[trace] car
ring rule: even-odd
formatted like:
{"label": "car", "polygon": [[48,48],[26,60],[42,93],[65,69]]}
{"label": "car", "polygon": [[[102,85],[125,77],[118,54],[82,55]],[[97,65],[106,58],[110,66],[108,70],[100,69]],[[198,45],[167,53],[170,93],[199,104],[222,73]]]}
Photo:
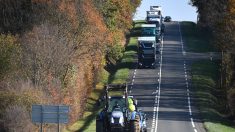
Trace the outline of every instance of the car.
{"label": "car", "polygon": [[171,22],[171,17],[169,16],[165,16],[164,21],[165,22]]}

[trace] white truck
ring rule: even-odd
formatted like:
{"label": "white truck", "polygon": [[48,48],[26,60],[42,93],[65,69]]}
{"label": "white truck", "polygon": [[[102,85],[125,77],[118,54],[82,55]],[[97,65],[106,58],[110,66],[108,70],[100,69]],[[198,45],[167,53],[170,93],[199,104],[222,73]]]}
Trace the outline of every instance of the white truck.
{"label": "white truck", "polygon": [[156,24],[156,26],[161,26],[162,22],[162,16],[157,13],[159,12],[155,11],[146,11],[147,15],[146,20],[148,24]]}
{"label": "white truck", "polygon": [[154,11],[158,12],[159,15],[162,15],[162,7],[160,6],[150,6],[150,11]]}

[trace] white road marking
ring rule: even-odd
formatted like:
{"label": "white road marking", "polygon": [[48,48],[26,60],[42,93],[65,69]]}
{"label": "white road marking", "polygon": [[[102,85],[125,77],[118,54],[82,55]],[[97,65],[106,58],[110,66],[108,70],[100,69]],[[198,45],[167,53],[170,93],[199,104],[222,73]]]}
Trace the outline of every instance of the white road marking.
{"label": "white road marking", "polygon": [[156,90],[156,91],[151,94],[157,94],[158,92],[158,90]]}
{"label": "white road marking", "polygon": [[191,119],[190,117],[193,128],[195,128],[195,125],[192,117]]}
{"label": "white road marking", "polygon": [[159,78],[158,80],[159,84],[158,89],[158,93],[155,98],[155,105],[157,102],[157,106],[154,106],[154,115],[156,116],[155,120],[155,124],[151,126],[153,127],[152,128],[151,132],[157,132],[158,126],[158,118],[159,114],[158,116],[159,111],[160,99],[160,93],[161,83],[162,69],[162,60],[163,46],[163,41],[164,43],[163,38],[162,36],[162,44],[161,42],[162,46],[161,45],[162,49],[160,53],[161,54],[160,58],[160,62],[158,63],[160,63]]}
{"label": "white road marking", "polygon": [[[195,126],[192,115],[191,103],[190,99],[191,101],[188,87],[187,71],[186,73],[187,70],[186,65],[186,61],[184,61],[184,66],[185,74],[185,78],[187,90],[188,101],[188,105],[190,117],[191,122],[194,132],[197,132],[197,128],[196,130]],[[179,21],[178,23],[179,27],[180,38],[182,47],[182,54],[185,55],[185,53],[183,43],[182,35]]]}

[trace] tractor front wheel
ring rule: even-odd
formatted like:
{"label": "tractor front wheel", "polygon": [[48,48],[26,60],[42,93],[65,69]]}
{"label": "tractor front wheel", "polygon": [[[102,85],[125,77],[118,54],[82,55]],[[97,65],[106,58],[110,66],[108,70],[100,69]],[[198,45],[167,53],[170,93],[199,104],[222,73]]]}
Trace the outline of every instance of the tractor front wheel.
{"label": "tractor front wheel", "polygon": [[138,116],[137,116],[135,120],[130,121],[130,132],[140,132],[140,128],[139,121],[140,120]]}
{"label": "tractor front wheel", "polygon": [[96,119],[96,132],[105,132],[104,123],[104,121],[99,119]]}

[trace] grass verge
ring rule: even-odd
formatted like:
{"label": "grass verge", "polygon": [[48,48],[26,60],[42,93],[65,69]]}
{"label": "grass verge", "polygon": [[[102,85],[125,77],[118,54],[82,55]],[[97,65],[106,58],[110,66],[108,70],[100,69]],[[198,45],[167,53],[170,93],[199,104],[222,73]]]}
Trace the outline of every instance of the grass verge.
{"label": "grass verge", "polygon": [[206,30],[199,29],[199,27],[193,22],[189,22],[185,21],[180,23],[181,26],[182,36],[186,45],[186,51],[195,52],[214,52],[217,50],[213,47],[212,40],[212,36],[210,32]]}
{"label": "grass verge", "polygon": [[235,128],[233,128],[232,123],[227,118],[226,120],[226,115],[227,111],[225,110],[226,106],[225,107],[226,101],[226,95],[223,90],[221,90],[218,84],[219,76],[219,66],[217,62],[207,61],[199,61],[192,64],[192,85],[194,97],[195,97],[197,101],[196,102],[200,111],[204,124],[205,127],[208,132],[235,132]]}
{"label": "grass verge", "polygon": [[95,132],[96,130],[96,125],[95,118],[98,113],[101,109],[101,107],[98,107],[96,103],[99,98],[103,93],[103,89],[105,84],[110,83],[114,84],[117,83],[126,83],[129,77],[129,72],[131,68],[133,68],[135,60],[135,56],[137,51],[136,46],[137,41],[136,37],[131,37],[127,46],[126,47],[123,57],[120,62],[116,65],[110,73],[104,70],[101,74],[101,81],[102,82],[97,85],[95,90],[93,90],[89,97],[86,105],[86,109],[82,118],[77,122],[65,130],[63,131],[68,132]]}

